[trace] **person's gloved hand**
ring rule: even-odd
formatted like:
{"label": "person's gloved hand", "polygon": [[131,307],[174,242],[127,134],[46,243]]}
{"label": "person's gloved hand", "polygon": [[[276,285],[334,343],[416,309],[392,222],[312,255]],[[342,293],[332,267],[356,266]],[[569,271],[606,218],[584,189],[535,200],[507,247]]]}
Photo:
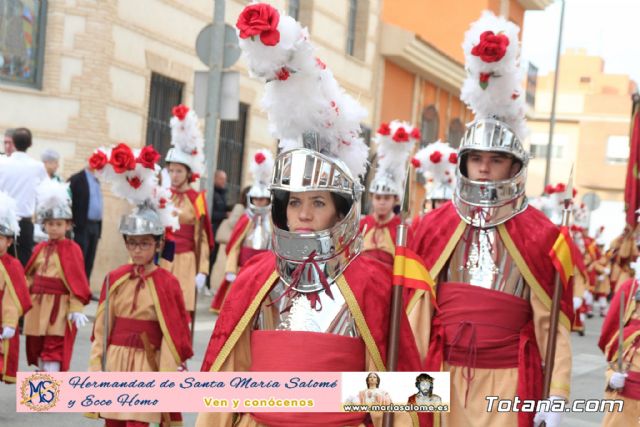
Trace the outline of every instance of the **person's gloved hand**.
{"label": "person's gloved hand", "polygon": [[619,372],[614,372],[610,378],[609,381],[609,386],[614,389],[621,389],[624,387],[626,378],[628,374]]}
{"label": "person's gloved hand", "polygon": [[183,372],[188,371],[187,365],[185,360],[185,362],[181,363],[177,368],[177,372]]}
{"label": "person's gloved hand", "polygon": [[79,328],[85,326],[89,321],[89,320],[83,313],[77,312],[73,312],[68,314],[68,319],[75,324],[75,326]]}
{"label": "person's gloved hand", "polygon": [[4,340],[5,339],[10,339],[14,337],[16,331],[15,328],[9,327],[10,326],[5,326],[2,331],[2,334],[0,335],[0,339]]}
{"label": "person's gloved hand", "polygon": [[238,276],[234,273],[230,273],[230,272],[225,274],[225,280],[228,282],[233,282],[236,278]]}
{"label": "person's gloved hand", "polygon": [[559,427],[561,422],[563,412],[552,412],[551,409],[555,400],[564,400],[564,398],[557,396],[550,396],[548,400],[550,401],[549,410],[540,411],[535,415],[534,420],[534,427],[538,427],[543,421],[546,427]]}
{"label": "person's gloved hand", "polygon": [[204,288],[206,284],[206,278],[207,276],[203,273],[198,273],[195,278],[195,283],[197,291],[197,292],[201,292]]}
{"label": "person's gloved hand", "polygon": [[582,305],[582,298],[575,296],[573,298],[573,305],[574,311],[581,307]]}

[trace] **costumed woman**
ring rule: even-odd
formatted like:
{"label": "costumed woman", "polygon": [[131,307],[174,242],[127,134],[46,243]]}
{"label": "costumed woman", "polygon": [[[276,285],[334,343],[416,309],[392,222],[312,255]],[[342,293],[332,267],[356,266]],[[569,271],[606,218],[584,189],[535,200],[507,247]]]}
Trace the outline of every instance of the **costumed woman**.
{"label": "costumed woman", "polygon": [[[173,371],[184,369],[186,360],[193,355],[189,332],[189,316],[185,308],[182,292],[177,278],[168,271],[155,265],[154,258],[161,252],[166,228],[175,229],[179,228],[177,212],[170,198],[171,194],[167,189],[159,187],[155,172],[156,162],[159,157],[151,145],[135,152],[122,143],[112,149],[98,149],[92,156],[93,163],[100,165],[96,169],[97,176],[111,183],[113,193],[135,205],[134,210],[121,218],[119,229],[131,261],[108,273],[103,285],[93,330],[89,367],[89,371],[128,372]],[[123,411],[94,413],[86,416],[104,419],[106,427],[142,427],[154,423],[164,427],[182,425],[180,414],[145,412],[130,413]]]}
{"label": "costumed woman", "polygon": [[[282,152],[276,159],[270,188],[272,197],[273,251],[254,256],[236,278],[222,307],[203,361],[202,371],[383,371],[385,367],[391,286],[391,271],[379,262],[360,256],[362,240],[358,231],[360,200],[363,189],[358,178],[365,171],[367,148],[360,136],[360,122],[367,113],[354,99],[343,92],[327,67],[316,58],[308,34],[293,18],[279,15],[276,9],[266,4],[252,4],[245,7],[238,19],[242,47],[252,73],[267,80],[263,102],[275,137],[280,140]],[[280,413],[271,411],[238,414],[200,413],[195,426],[277,426],[292,425],[365,426],[373,419],[374,426],[381,423],[381,413]],[[415,370],[419,365],[419,358],[406,315],[401,313],[399,370]],[[416,413],[395,413],[395,426],[419,425]],[[272,29],[252,26],[254,16],[271,16],[276,24]]]}
{"label": "costumed woman", "polygon": [[268,187],[274,164],[273,156],[269,150],[261,149],[256,152],[251,162],[250,169],[254,184],[250,188],[246,197],[246,210],[236,223],[233,229],[225,250],[226,254],[225,273],[223,280],[212,301],[211,311],[218,313],[233,282],[236,278],[241,268],[255,255],[271,249],[272,229],[269,215],[271,211],[271,201]]}

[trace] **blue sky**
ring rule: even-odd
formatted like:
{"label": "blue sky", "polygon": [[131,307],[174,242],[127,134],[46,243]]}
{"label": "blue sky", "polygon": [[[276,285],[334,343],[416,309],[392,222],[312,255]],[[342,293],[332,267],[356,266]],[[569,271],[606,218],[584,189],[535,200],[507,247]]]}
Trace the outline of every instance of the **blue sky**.
{"label": "blue sky", "polygon": [[[605,59],[605,72],[627,74],[640,85],[640,39],[638,35],[640,31],[640,0],[566,0],[562,49],[578,47],[586,48],[588,54],[600,56]],[[539,74],[545,74],[554,69],[560,14],[560,1],[558,0],[543,11],[527,12],[525,15],[524,30],[522,37],[522,56],[523,64],[530,61],[539,68]]]}

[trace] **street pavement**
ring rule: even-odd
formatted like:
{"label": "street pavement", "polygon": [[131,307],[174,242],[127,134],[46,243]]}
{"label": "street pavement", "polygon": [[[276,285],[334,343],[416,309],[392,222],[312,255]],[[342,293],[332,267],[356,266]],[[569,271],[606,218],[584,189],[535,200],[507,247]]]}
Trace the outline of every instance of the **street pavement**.
{"label": "street pavement", "polygon": [[[572,386],[571,399],[603,399],[605,360],[597,346],[602,319],[597,316],[586,321],[587,330],[584,337],[572,333],[573,363]],[[79,414],[46,413],[38,414],[19,414],[15,412],[15,385],[0,384],[0,426],[15,427],[29,427],[39,425],[50,427],[85,426],[100,426],[104,423],[85,418]],[[187,363],[190,370],[199,370],[203,357],[216,317],[208,310],[211,297],[200,295],[198,301],[198,309],[196,317],[196,331],[194,343],[195,357]],[[79,331],[70,368],[74,371],[86,371],[89,357],[91,327],[87,326]],[[603,413],[566,413],[563,418],[562,427],[590,427],[600,425]],[[21,338],[20,371],[34,371],[33,367],[27,367],[24,351],[24,337]],[[186,427],[194,426],[196,413],[183,414]],[[92,321],[97,306],[97,302],[92,302],[85,311]]]}

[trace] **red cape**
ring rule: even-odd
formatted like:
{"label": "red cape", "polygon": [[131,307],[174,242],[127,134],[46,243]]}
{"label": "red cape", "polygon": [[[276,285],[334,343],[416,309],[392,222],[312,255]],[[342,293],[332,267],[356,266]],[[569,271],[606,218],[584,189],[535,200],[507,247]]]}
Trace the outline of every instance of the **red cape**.
{"label": "red cape", "polygon": [[401,219],[398,215],[394,215],[387,223],[381,225],[376,221],[375,216],[370,214],[366,216],[361,219],[359,229],[361,233],[366,225],[367,233],[375,228],[388,228],[393,242],[395,245],[397,233],[397,226],[401,223]]}
{"label": "red cape", "polygon": [[[560,232],[559,228],[549,221],[544,214],[529,205],[524,211],[504,223],[504,227],[531,273],[549,299],[552,299],[556,270],[549,254]],[[431,271],[462,221],[451,201],[430,212],[409,229],[409,247],[423,258],[426,268]],[[563,292],[563,297],[561,303],[561,310],[566,316],[569,321],[568,328],[573,322],[573,293],[571,285],[568,292]]]}
{"label": "red cape", "polygon": [[[252,225],[252,221],[245,212],[237,221],[232,231],[229,241],[226,246],[225,253],[228,255],[235,246],[241,244],[240,237],[244,235],[246,229]],[[224,302],[230,286],[230,282],[225,279],[226,274],[223,278],[221,283],[211,303],[210,310],[215,313],[219,312]]]}
{"label": "red cape", "polygon": [[[0,302],[4,291],[5,293],[9,289],[13,289],[13,294],[17,297],[20,308],[20,315],[24,315],[32,306],[27,283],[25,279],[24,271],[20,262],[8,254],[4,254],[0,259],[4,268],[7,273],[5,277],[5,288],[3,292],[0,292]],[[7,351],[5,355],[4,365],[0,369],[2,369],[0,379],[7,383],[15,383],[15,379],[18,366],[20,340],[18,330],[14,337],[8,341]],[[0,327],[2,324],[1,306],[0,309]]]}
{"label": "red cape", "polygon": [[[631,278],[620,284],[610,302],[609,308],[601,329],[601,334],[597,345],[605,353],[607,345],[613,341],[609,353],[604,354],[609,362],[613,356],[617,352],[618,344],[617,340],[619,331],[621,306],[620,293],[624,290],[624,306],[625,312],[627,307],[632,303],[639,286],[638,282],[635,278]],[[625,318],[625,325],[629,320],[629,318]],[[625,328],[625,336],[627,333],[627,328]]]}
{"label": "red cape", "polygon": [[[392,283],[391,273],[385,265],[378,261],[359,256],[347,268],[343,274],[363,315],[367,327],[370,332],[383,363],[386,364],[389,317]],[[253,257],[241,271],[229,293],[214,328],[202,365],[201,371],[209,371],[228,339],[259,293],[276,270],[275,265],[275,253],[267,252]],[[401,322],[400,345],[398,371],[413,371],[420,370],[420,358],[407,317],[403,312]],[[362,336],[368,331],[360,330]],[[216,363],[221,366],[221,360]]]}
{"label": "red cape", "polygon": [[[91,292],[84,268],[84,259],[82,251],[79,245],[71,239],[62,239],[56,243],[56,249],[60,262],[63,275],[61,278],[69,287],[71,292],[85,305],[89,303],[91,296]],[[32,255],[25,268],[26,273],[28,276],[33,274],[34,263],[40,253],[50,242],[43,242],[35,246]]]}
{"label": "red cape", "polygon": [[[208,211],[206,200],[206,191],[199,192],[191,188],[183,193],[187,196],[194,207],[196,214],[197,221],[203,216],[202,223],[207,234],[208,241],[210,250],[213,250],[214,243],[214,239],[212,225]],[[205,201],[202,205],[204,209],[203,215],[201,215],[196,206],[196,200],[201,193]],[[172,193],[174,194],[178,193],[175,190],[171,189]]]}
{"label": "red cape", "polygon": [[[189,328],[189,315],[186,310],[182,292],[178,279],[168,271],[158,267],[147,277],[152,279],[157,295],[161,313],[157,313],[165,339],[173,345],[179,358],[176,362],[181,363],[190,358],[193,354],[191,342],[191,334]],[[126,264],[112,271],[108,275],[110,289],[117,283],[128,279],[134,268],[134,264]],[[99,307],[103,305],[106,295],[106,278],[102,288],[99,303]],[[95,338],[92,332],[91,341]]]}

